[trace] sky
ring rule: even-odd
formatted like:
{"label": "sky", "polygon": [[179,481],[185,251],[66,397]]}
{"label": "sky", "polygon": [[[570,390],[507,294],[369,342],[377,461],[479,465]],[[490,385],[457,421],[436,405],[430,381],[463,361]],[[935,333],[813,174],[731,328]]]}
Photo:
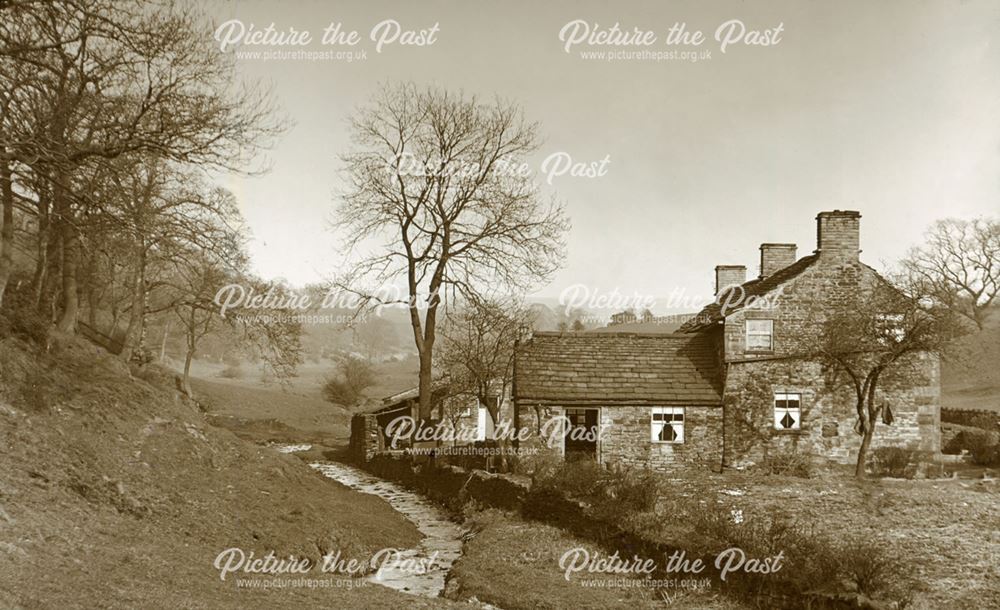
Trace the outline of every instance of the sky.
{"label": "sky", "polygon": [[[756,276],[761,242],[794,242],[801,257],[815,249],[815,215],[821,210],[852,209],[861,211],[862,259],[877,268],[900,258],[935,219],[1000,214],[1000,2],[968,0],[859,2],[633,2],[507,1],[337,2],[240,0],[206,4],[216,26],[237,19],[216,38],[238,37],[240,27],[308,30],[313,40],[305,46],[267,46],[243,37],[219,52],[238,53],[286,51],[341,52],[340,59],[271,59],[237,56],[238,77],[268,83],[284,113],[295,123],[266,155],[271,171],[260,177],[230,176],[221,181],[235,193],[254,237],[249,247],[256,270],[265,277],[282,277],[294,284],[320,281],[337,273],[339,239],[330,227],[344,182],[340,155],[350,149],[348,118],[383,83],[407,80],[489,98],[499,96],[521,104],[527,118],[540,122],[543,145],[531,163],[542,186],[563,201],[572,223],[563,268],[535,296],[552,299],[569,292],[655,296],[658,310],[673,309],[679,295],[710,298],[716,264],[744,264]],[[582,19],[592,36],[612,28],[656,37],[649,45],[566,43],[573,26],[560,38],[561,30]],[[546,176],[542,161],[556,153],[586,164],[608,159],[602,176]],[[323,30],[333,23],[360,36],[356,45],[321,45]],[[683,22],[687,33],[703,32],[702,44],[667,44],[669,29]],[[660,59],[588,58],[583,54],[618,51],[660,53]],[[715,30],[733,19],[743,24],[721,34],[737,37],[723,52]],[[388,19],[391,23],[374,33],[391,36],[397,22],[401,35],[377,48],[372,28]],[[425,45],[400,45],[405,30],[424,32]]]}

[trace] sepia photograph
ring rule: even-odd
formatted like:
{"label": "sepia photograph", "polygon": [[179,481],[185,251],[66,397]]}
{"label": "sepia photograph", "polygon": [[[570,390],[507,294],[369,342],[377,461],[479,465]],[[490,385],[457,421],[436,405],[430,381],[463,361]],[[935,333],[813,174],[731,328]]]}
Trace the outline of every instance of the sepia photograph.
{"label": "sepia photograph", "polygon": [[1000,3],[996,0],[512,0],[0,0],[0,610],[94,609],[867,610],[1000,610]]}

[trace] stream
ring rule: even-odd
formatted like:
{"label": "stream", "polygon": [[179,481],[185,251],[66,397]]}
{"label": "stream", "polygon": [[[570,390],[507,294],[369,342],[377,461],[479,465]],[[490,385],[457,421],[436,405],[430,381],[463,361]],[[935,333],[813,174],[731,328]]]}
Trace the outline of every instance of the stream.
{"label": "stream", "polygon": [[[448,518],[447,514],[427,499],[396,484],[376,477],[358,468],[335,462],[309,464],[324,475],[360,492],[376,495],[387,501],[392,508],[411,521],[424,536],[418,546],[400,553],[402,567],[386,567],[367,577],[367,581],[407,593],[430,597],[438,597],[444,589],[447,575],[455,561],[461,556],[465,531],[457,524]],[[424,572],[405,569],[406,564],[430,566]]]}

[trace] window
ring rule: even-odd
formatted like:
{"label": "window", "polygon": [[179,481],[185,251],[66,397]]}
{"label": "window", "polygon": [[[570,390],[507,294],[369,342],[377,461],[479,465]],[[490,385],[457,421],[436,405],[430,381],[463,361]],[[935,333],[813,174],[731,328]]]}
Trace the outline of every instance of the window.
{"label": "window", "polygon": [[488,428],[491,428],[492,420],[485,406],[480,406],[477,411],[477,416],[476,441],[485,441],[489,432]]}
{"label": "window", "polygon": [[684,443],[684,407],[655,407],[652,409],[651,430],[651,441],[663,443]]}
{"label": "window", "polygon": [[774,425],[776,430],[799,430],[801,426],[801,395],[797,393],[781,393],[774,396]]}
{"label": "window", "polygon": [[773,346],[772,342],[773,320],[746,320],[746,340],[747,350],[754,351],[766,351],[771,350]]}
{"label": "window", "polygon": [[901,343],[905,337],[905,332],[903,327],[904,317],[902,314],[876,314],[875,319],[875,332],[879,342],[884,345],[891,345]]}

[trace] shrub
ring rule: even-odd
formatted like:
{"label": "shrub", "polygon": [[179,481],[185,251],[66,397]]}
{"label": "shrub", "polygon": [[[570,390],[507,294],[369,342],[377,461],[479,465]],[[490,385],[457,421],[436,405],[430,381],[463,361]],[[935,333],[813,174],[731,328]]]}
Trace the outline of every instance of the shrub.
{"label": "shrub", "polygon": [[554,490],[568,497],[587,500],[591,505],[591,511],[597,516],[608,516],[616,520],[654,510],[661,494],[661,486],[656,473],[643,469],[605,468],[593,461],[583,460],[574,462],[563,463],[536,474],[535,485],[542,489]]}
{"label": "shrub", "polygon": [[341,363],[334,377],[327,380],[323,387],[323,395],[326,400],[333,403],[348,406],[355,405],[364,398],[363,391],[374,384],[375,380],[373,367],[367,361],[354,357],[349,357]]}
{"label": "shrub", "polygon": [[699,552],[712,556],[727,548],[739,548],[749,557],[773,557],[782,552],[784,569],[769,574],[736,572],[727,578],[726,591],[751,603],[758,603],[769,596],[794,597],[806,592],[822,595],[837,595],[853,591],[872,598],[899,600],[904,599],[906,586],[901,563],[890,555],[889,548],[868,536],[852,535],[837,539],[822,535],[811,525],[782,516],[745,514],[738,520],[723,511],[704,510],[691,516]]}
{"label": "shrub", "polygon": [[810,478],[814,472],[812,457],[805,453],[794,450],[785,450],[766,454],[764,459],[757,467],[759,471],[769,475],[777,475],[792,476],[804,478]]}
{"label": "shrub", "polygon": [[883,545],[869,539],[854,536],[834,546],[831,550],[835,563],[840,566],[839,573],[844,579],[855,586],[859,592],[870,597],[877,597],[895,589],[901,584],[902,567],[898,559],[891,555]]}
{"label": "shrub", "polygon": [[973,431],[964,434],[965,438],[965,446],[970,452],[974,463],[985,466],[1000,466],[1000,441],[997,434],[984,431]]}
{"label": "shrub", "polygon": [[223,369],[219,374],[220,377],[228,379],[242,379],[246,374],[239,363],[234,364],[230,364]]}
{"label": "shrub", "polygon": [[872,463],[874,472],[880,476],[903,478],[909,474],[907,471],[909,465],[916,462],[916,452],[910,449],[899,447],[879,447],[874,450],[872,454]]}
{"label": "shrub", "polygon": [[1000,434],[978,429],[964,429],[957,433],[947,444],[942,451],[949,454],[958,454],[965,450],[969,451],[974,463],[985,466],[1000,466]]}
{"label": "shrub", "polygon": [[607,498],[609,507],[627,514],[654,511],[661,494],[659,478],[651,471],[642,470],[640,471],[611,471],[603,486],[603,494]]}
{"label": "shrub", "polygon": [[0,312],[0,337],[15,336],[42,345],[46,344],[51,321],[39,312],[32,304],[32,294],[24,287],[28,285],[26,281],[15,281],[19,278],[12,277],[4,297],[3,308]]}

